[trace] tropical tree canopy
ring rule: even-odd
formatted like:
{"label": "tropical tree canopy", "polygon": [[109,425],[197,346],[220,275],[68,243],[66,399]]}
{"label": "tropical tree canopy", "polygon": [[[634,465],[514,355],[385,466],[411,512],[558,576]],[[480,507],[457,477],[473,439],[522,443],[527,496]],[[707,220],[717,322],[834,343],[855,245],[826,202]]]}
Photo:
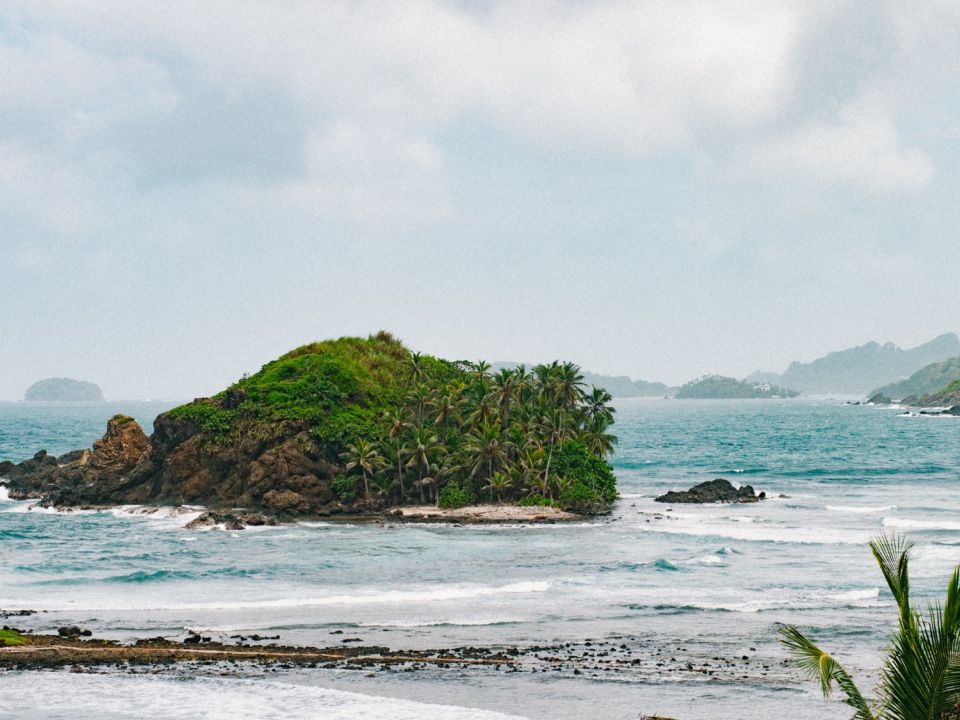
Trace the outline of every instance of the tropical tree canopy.
{"label": "tropical tree canopy", "polygon": [[403,378],[405,388],[400,401],[384,411],[365,444],[352,443],[342,455],[346,469],[362,476],[366,494],[371,484],[396,502],[439,502],[445,485],[454,484],[446,497],[483,501],[549,504],[585,511],[604,508],[616,498],[615,482],[607,459],[617,442],[610,430],[615,416],[611,395],[601,388],[586,389],[580,369],[572,363],[553,362],[528,370],[523,366],[491,373],[488,362],[448,362],[411,352]]}

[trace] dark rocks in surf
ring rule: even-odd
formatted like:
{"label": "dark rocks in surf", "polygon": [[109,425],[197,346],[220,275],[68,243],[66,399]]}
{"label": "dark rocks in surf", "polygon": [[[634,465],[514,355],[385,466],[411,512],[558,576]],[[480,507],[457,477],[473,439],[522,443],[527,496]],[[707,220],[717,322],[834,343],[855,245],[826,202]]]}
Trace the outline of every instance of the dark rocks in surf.
{"label": "dark rocks in surf", "polygon": [[196,529],[208,527],[221,527],[226,530],[242,530],[249,526],[273,526],[277,524],[276,519],[259,513],[243,513],[237,514],[229,513],[205,512],[187,524],[185,529]]}
{"label": "dark rocks in surf", "polygon": [[867,404],[872,405],[889,405],[893,402],[891,398],[887,396],[882,393],[876,393],[867,400]]}
{"label": "dark rocks in surf", "polygon": [[920,415],[941,416],[960,416],[960,405],[955,405],[946,409],[937,411],[920,411]]}
{"label": "dark rocks in surf", "polygon": [[756,493],[751,485],[747,485],[736,488],[727,479],[718,478],[713,480],[698,484],[685,491],[670,491],[656,498],[656,502],[670,503],[750,503],[765,499],[765,492]]}

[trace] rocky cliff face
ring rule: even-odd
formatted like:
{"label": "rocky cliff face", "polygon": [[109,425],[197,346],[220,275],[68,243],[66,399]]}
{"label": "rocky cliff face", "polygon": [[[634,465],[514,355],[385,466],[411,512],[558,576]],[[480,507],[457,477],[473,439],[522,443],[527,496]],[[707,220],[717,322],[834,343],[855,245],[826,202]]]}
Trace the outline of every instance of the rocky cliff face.
{"label": "rocky cliff face", "polygon": [[32,459],[16,465],[10,463],[0,464],[0,474],[14,499],[41,498],[51,506],[101,506],[123,504],[193,504],[215,509],[243,508],[283,517],[312,516],[359,510],[338,503],[330,486],[336,469],[321,458],[308,432],[292,427],[284,437],[260,441],[247,437],[235,442],[211,443],[192,422],[175,419],[166,414],[157,417],[154,435],[148,438],[136,421],[119,415],[109,421],[106,434],[90,450],[76,451],[56,459],[42,451]]}

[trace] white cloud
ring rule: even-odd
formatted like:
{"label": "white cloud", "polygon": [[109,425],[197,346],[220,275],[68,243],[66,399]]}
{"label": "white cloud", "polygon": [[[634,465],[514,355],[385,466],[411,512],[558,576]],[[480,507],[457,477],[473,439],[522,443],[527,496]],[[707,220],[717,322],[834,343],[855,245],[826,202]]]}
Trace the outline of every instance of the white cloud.
{"label": "white cloud", "polygon": [[920,148],[908,146],[900,139],[892,121],[882,117],[841,117],[832,122],[811,122],[782,137],[759,143],[745,153],[742,166],[764,178],[778,183],[796,181],[813,188],[825,186],[830,190],[860,190],[879,194],[920,191],[927,187],[934,177],[934,165]]}

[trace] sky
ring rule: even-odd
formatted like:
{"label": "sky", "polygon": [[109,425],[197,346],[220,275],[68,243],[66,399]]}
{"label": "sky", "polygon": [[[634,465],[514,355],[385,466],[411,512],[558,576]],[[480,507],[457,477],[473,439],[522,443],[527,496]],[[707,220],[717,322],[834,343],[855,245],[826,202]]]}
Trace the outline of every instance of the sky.
{"label": "sky", "polygon": [[741,377],[875,339],[910,347],[960,327],[960,5],[952,1],[539,2],[173,0],[169,2],[0,0],[0,399],[19,399],[32,381],[56,375],[97,381],[110,398],[189,398],[211,394],[293,347],[318,339],[390,330],[413,349],[449,358],[527,361],[572,360],[593,371],[677,383],[710,371]]}

